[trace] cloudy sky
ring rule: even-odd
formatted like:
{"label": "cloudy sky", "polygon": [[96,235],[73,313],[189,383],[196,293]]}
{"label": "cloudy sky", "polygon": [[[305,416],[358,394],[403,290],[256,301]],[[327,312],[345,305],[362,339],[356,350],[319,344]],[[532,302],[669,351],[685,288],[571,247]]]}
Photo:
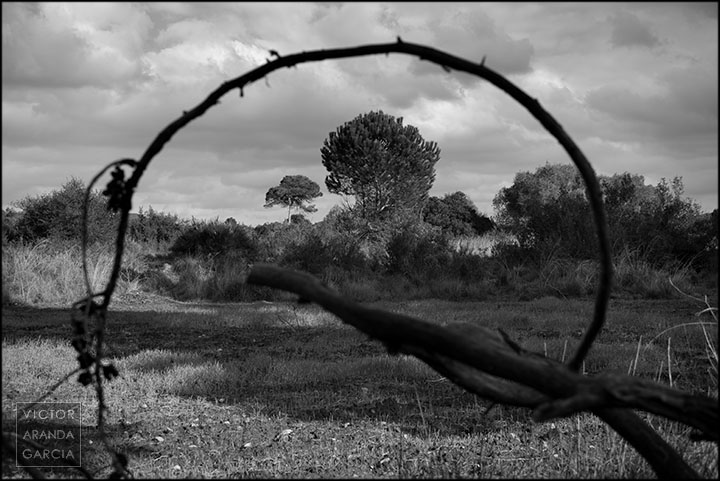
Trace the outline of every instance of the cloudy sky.
{"label": "cloudy sky", "polygon": [[[309,50],[392,42],[399,35],[404,41],[423,44],[479,62],[504,75],[536,99],[561,123],[588,157],[598,174],[636,173],[654,185],[663,177],[683,176],[686,193],[708,211],[718,206],[718,15],[716,3],[286,3],[116,3],[2,3],[2,208],[20,199],[56,190],[73,176],[87,182],[108,163],[124,157],[139,158],[159,132],[224,82],[265,63],[270,48],[284,55]],[[526,111],[494,86],[463,73],[451,73],[407,55],[395,54],[310,63],[278,71],[246,88],[242,99],[233,91],[218,105],[180,131],[147,168],[134,197],[134,212],[142,205],[190,219],[232,218],[249,225],[285,219],[283,208],[263,209],[265,193],[286,175],[307,175],[324,191],[310,220],[319,221],[342,197],[328,193],[319,149],[329,132],[360,114],[379,109],[417,127],[425,139],[437,142],[442,151],[431,196],[463,190],[486,214],[492,214],[492,198],[521,171],[533,171],[542,164],[571,162],[563,150]]]}

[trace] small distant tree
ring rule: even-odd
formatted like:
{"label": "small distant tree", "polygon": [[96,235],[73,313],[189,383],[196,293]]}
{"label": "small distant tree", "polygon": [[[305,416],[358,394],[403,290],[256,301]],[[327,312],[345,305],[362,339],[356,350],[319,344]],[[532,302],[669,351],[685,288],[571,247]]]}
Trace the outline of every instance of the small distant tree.
{"label": "small distant tree", "polygon": [[268,190],[266,194],[264,207],[269,208],[277,205],[281,205],[288,208],[288,213],[287,222],[289,223],[291,219],[291,210],[294,209],[310,213],[318,211],[314,205],[308,203],[313,199],[322,196],[319,185],[307,177],[302,175],[296,175],[294,176],[285,176],[278,186],[272,187]]}
{"label": "small distant tree", "polygon": [[322,163],[330,173],[324,182],[331,193],[354,196],[356,202],[354,208],[361,218],[371,220],[381,219],[398,210],[419,216],[426,202],[435,177],[434,167],[439,158],[440,150],[435,142],[424,141],[417,128],[411,125],[403,125],[403,117],[397,118],[379,111],[361,115],[337,128],[335,132],[330,132],[321,149]]}

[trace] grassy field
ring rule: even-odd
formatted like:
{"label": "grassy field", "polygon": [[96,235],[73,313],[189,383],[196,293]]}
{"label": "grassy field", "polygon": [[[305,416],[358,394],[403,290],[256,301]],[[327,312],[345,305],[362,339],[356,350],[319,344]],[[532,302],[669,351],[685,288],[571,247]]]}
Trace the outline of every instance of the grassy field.
{"label": "grassy field", "polygon": [[[111,444],[130,457],[129,467],[136,477],[335,477],[388,478],[407,477],[604,478],[655,477],[649,467],[622,439],[589,413],[554,422],[532,423],[529,410],[494,406],[459,389],[414,358],[387,355],[381,346],[315,306],[264,302],[236,304],[182,303],[144,295],[112,303],[108,327],[110,354],[121,374],[106,389],[110,411],[107,427]],[[717,395],[717,365],[708,361],[706,337],[697,322],[706,321],[711,340],[717,341],[717,325],[710,316],[694,317],[702,307],[687,300],[611,301],[607,325],[583,367],[588,374],[604,371],[629,372],[688,390]],[[456,302],[432,300],[374,303],[379,307],[439,323],[463,321],[501,328],[525,347],[561,360],[572,353],[592,312],[593,300],[564,300],[549,297],[527,302]],[[71,346],[70,313],[65,309],[6,306],[2,313],[2,388],[3,430],[13,430],[13,403],[35,400],[77,365]],[[70,379],[47,400],[83,402],[83,466],[101,478],[111,473],[94,425],[96,410],[95,392]],[[687,429],[659,417],[643,415],[703,476],[718,478],[718,453],[715,444],[688,442]],[[4,459],[2,477],[27,476]],[[68,468],[44,471],[62,477],[77,474]]]}

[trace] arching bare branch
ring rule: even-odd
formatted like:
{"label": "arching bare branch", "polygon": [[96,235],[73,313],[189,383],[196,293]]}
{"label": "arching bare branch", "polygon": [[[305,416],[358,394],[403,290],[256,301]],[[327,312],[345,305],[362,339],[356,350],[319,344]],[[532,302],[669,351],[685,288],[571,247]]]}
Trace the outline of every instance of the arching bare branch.
{"label": "arching bare branch", "polygon": [[[417,356],[459,385],[482,396],[502,402],[534,408],[536,420],[565,415],[587,409],[603,419],[634,446],[646,458],[659,477],[698,477],[676,452],[630,409],[641,409],[684,422],[717,440],[717,400],[691,395],[628,377],[606,377],[588,378],[577,373],[605,321],[612,280],[612,267],[607,225],[599,183],[590,164],[582,152],[560,125],[538,102],[502,76],[485,66],[483,61],[475,63],[430,47],[401,41],[395,43],[379,44],[305,52],[284,56],[271,52],[274,59],[235,79],[225,82],[196,107],[187,111],[161,131],[138,160],[124,162],[135,170],[128,180],[119,184],[114,204],[121,212],[113,269],[105,290],[98,294],[90,293],[85,301],[86,316],[95,315],[98,320],[96,335],[95,380],[100,407],[99,423],[102,430],[103,395],[101,369],[105,316],[119,276],[132,196],[149,164],[178,131],[219,103],[223,96],[236,88],[243,97],[244,88],[277,70],[308,62],[391,53],[408,54],[438,65],[447,71],[463,71],[485,79],[509,95],[529,111],[563,147],[577,167],[585,183],[599,242],[600,276],[593,317],[576,351],[567,365],[524,351],[505,336],[485,329],[462,326],[440,327],[409,317],[366,308],[343,299],[309,276],[264,265],[255,265],[247,281],[296,292],[335,313],[343,320],[384,343],[391,353],[403,352]],[[93,296],[104,296],[100,305],[92,302]]]}

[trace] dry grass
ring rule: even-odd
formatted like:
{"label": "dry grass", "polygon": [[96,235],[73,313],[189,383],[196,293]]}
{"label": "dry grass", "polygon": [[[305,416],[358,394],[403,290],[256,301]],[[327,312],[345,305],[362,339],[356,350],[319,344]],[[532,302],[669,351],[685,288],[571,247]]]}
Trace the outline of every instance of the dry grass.
{"label": "dry grass", "polygon": [[[29,305],[69,305],[86,295],[85,282],[83,274],[80,245],[53,246],[49,241],[43,241],[34,245],[20,244],[3,245],[2,267],[3,297],[4,302],[18,302]],[[94,292],[102,290],[110,277],[114,253],[110,247],[98,245],[88,248],[88,279]],[[135,244],[130,244],[124,254],[124,268],[118,283],[118,293],[130,292],[138,289],[140,284],[138,275],[146,269],[141,254],[142,248]]]}
{"label": "dry grass", "polygon": [[514,236],[509,235],[496,231],[491,231],[480,236],[459,236],[453,239],[450,244],[451,248],[457,252],[469,255],[474,255],[484,257],[491,257],[495,255],[497,246],[503,244],[516,244],[517,242]]}
{"label": "dry grass", "polygon": [[[130,310],[117,306],[110,314],[111,352],[122,375],[106,388],[110,411],[108,427],[112,443],[130,456],[130,467],[137,477],[511,477],[600,477],[621,478],[654,476],[647,465],[625,442],[589,413],[558,421],[532,424],[527,410],[497,406],[486,412],[488,404],[452,385],[414,358],[388,356],[381,347],[317,307],[283,303],[217,304],[169,303],[153,299]],[[626,372],[631,365],[636,375],[654,378],[667,357],[666,336],[672,332],[673,377],[675,383],[695,382],[707,387],[708,377],[686,376],[694,352],[704,352],[705,335],[699,325],[681,327],[692,313],[677,301],[633,302],[613,301],[607,330],[591,352],[585,370],[606,369]],[[414,315],[433,322],[466,321],[504,329],[525,347],[559,358],[575,346],[577,331],[583,328],[592,310],[592,302],[546,297],[534,302],[455,303],[446,301],[377,302],[374,306]],[[32,399],[75,366],[74,354],[66,341],[69,331],[66,311],[12,309],[3,313],[3,407],[6,412],[14,401]],[[656,417],[647,418],[704,476],[717,477],[717,448],[711,443],[688,443],[685,428]],[[54,398],[84,402],[88,416],[94,416],[94,392],[73,382],[59,388]],[[85,434],[88,466],[103,477],[107,458],[97,447],[97,434],[88,422]],[[3,466],[5,477],[17,472],[10,466]]]}

